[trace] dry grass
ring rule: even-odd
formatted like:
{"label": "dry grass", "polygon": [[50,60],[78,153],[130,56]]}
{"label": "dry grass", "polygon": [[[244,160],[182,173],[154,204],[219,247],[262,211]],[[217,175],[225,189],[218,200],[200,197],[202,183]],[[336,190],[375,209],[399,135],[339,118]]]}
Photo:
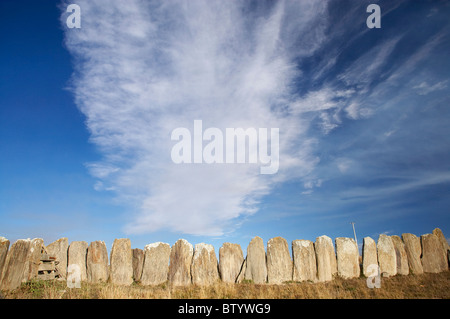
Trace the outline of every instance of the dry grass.
{"label": "dry grass", "polygon": [[299,283],[293,282],[280,285],[261,285],[250,283],[232,284],[218,283],[211,286],[204,286],[172,287],[166,284],[148,287],[135,284],[128,286],[116,286],[109,283],[99,284],[82,283],[82,287],[69,289],[64,281],[32,281],[24,284],[18,289],[8,292],[3,292],[3,298],[20,299],[165,299],[311,299],[407,299],[429,298],[450,299],[450,271],[437,274],[431,274],[399,276],[388,278],[382,278],[380,289],[368,289],[365,277],[346,280],[339,278],[327,283],[311,283],[305,282]]}

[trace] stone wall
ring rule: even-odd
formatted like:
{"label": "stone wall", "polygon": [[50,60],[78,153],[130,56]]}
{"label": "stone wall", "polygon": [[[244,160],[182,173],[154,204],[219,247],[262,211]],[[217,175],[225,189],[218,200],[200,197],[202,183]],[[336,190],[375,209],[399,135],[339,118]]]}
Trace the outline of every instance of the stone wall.
{"label": "stone wall", "polygon": [[377,241],[369,237],[364,238],[361,260],[356,242],[350,238],[340,237],[333,240],[327,236],[317,237],[315,242],[307,240],[295,240],[291,243],[292,259],[287,241],[281,237],[272,238],[267,243],[267,253],[262,238],[256,236],[249,242],[245,259],[239,244],[224,243],[219,251],[219,261],[212,245],[201,243],[194,246],[182,238],[172,246],[159,242],[146,245],[144,250],[131,248],[130,239],[115,239],[109,257],[104,241],[91,242],[75,241],[69,244],[67,238],[62,238],[46,246],[41,238],[19,239],[10,246],[10,241],[0,236],[0,290],[10,290],[18,288],[21,283],[36,278],[41,254],[56,257],[59,276],[58,280],[73,280],[75,275],[82,281],[95,283],[108,282],[118,285],[131,285],[134,281],[143,286],[156,285],[166,283],[177,286],[196,285],[212,285],[217,282],[238,283],[244,280],[258,284],[281,284],[292,281],[322,282],[331,280],[335,277],[350,278],[369,275],[368,267],[379,266],[382,275],[387,276],[442,272],[448,270],[450,249],[444,235],[438,227],[431,233],[418,237],[412,234],[404,234],[397,236],[380,235]]}

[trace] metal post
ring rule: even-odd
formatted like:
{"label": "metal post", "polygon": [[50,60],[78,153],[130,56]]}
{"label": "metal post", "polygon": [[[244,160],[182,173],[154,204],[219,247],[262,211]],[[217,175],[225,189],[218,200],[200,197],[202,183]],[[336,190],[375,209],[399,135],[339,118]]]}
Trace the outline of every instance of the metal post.
{"label": "metal post", "polygon": [[351,222],[353,229],[355,241],[357,248],[358,246],[357,239],[355,229],[355,225],[354,227],[355,222]]}

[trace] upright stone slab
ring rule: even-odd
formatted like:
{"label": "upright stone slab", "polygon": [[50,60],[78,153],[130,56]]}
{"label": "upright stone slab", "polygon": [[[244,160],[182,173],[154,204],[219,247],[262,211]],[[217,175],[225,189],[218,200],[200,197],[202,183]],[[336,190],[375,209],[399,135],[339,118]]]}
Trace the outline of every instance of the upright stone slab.
{"label": "upright stone slab", "polygon": [[446,250],[450,249],[450,246],[447,241],[445,236],[440,228],[435,228],[432,232],[432,234],[436,235],[438,237],[439,241],[441,244],[444,251],[448,251]]}
{"label": "upright stone slab", "polygon": [[108,256],[106,245],[104,241],[95,241],[90,243],[89,247],[87,249],[87,259],[86,263],[87,269],[87,280],[92,283],[107,282],[109,277]]}
{"label": "upright stone slab", "polygon": [[314,242],[307,240],[294,240],[292,243],[293,265],[293,281],[310,281],[315,282],[317,279],[317,271],[316,256],[314,248]]}
{"label": "upright stone slab", "polygon": [[410,272],[414,274],[423,274],[423,268],[421,258],[422,250],[420,240],[421,239],[413,234],[407,233],[402,234],[402,239],[405,245],[405,250],[407,255],[409,268]]}
{"label": "upright stone slab", "polygon": [[396,255],[393,242],[390,236],[383,234],[381,234],[378,239],[377,246],[377,255],[381,274],[386,277],[393,276],[397,274],[397,266]]}
{"label": "upright stone slab", "polygon": [[[71,275],[71,278],[74,278],[74,275],[78,276],[78,272],[80,277],[80,281],[87,281],[86,263],[86,259],[87,253],[88,243],[84,241],[74,241],[70,243],[68,250],[68,271],[67,276]],[[75,268],[79,269],[79,272],[75,270]]]}
{"label": "upright stone slab", "polygon": [[269,240],[267,244],[267,277],[268,283],[273,284],[280,284],[284,282],[292,280],[293,264],[289,253],[289,249],[287,241],[281,237],[276,237]]}
{"label": "upright stone slab", "polygon": [[437,236],[433,234],[426,234],[421,236],[422,255],[421,259],[423,267],[423,271],[426,273],[438,273],[447,270],[448,263],[442,252],[443,251],[442,246]]}
{"label": "upright stone slab", "polygon": [[61,238],[46,246],[46,249],[49,256],[56,258],[57,263],[56,268],[61,278],[65,280],[67,278],[68,256],[68,246],[69,248],[68,238]]}
{"label": "upright stone slab", "polygon": [[168,277],[169,265],[171,250],[170,244],[159,242],[146,245],[144,249],[144,260],[141,279],[141,285],[158,285],[163,283],[167,281]]}
{"label": "upright stone slab", "polygon": [[433,234],[437,236],[442,247],[444,258],[447,260],[449,260],[450,256],[450,246],[447,241],[443,233],[440,228],[435,228],[432,232]]}
{"label": "upright stone slab", "polygon": [[193,247],[190,243],[183,239],[179,239],[171,248],[170,261],[168,279],[171,284],[175,286],[182,286],[191,284],[191,265],[194,252]]}
{"label": "upright stone slab", "polygon": [[315,249],[317,264],[317,271],[318,281],[323,282],[332,280],[333,275],[337,273],[337,266],[336,257],[333,245],[332,239],[324,234],[323,236],[317,237],[314,247]]}
{"label": "upright stone slab", "polygon": [[133,259],[132,257],[133,271],[133,277],[134,281],[139,282],[142,274],[143,265],[144,257],[144,253],[142,249],[136,248],[132,249],[132,253]]}
{"label": "upright stone slab", "polygon": [[391,238],[393,242],[396,255],[397,269],[397,274],[404,275],[408,275],[409,273],[409,269],[408,260],[405,248],[405,246],[402,240],[399,236],[393,235]]}
{"label": "upright stone slab", "polygon": [[21,280],[24,282],[28,281],[37,277],[38,273],[38,269],[40,262],[41,256],[44,246],[44,242],[42,238],[35,238],[31,240],[30,245],[29,252],[27,256],[23,279]]}
{"label": "upright stone slab", "polygon": [[354,240],[350,238],[343,237],[339,237],[335,239],[336,244],[337,266],[339,276],[346,279],[351,278],[355,278],[359,277],[360,273],[359,260],[359,255],[358,248]]}
{"label": "upright stone slab", "polygon": [[119,239],[115,239],[111,250],[110,263],[110,279],[111,283],[118,285],[131,285],[133,282],[133,273],[132,258],[131,243],[130,239],[126,238]]}
{"label": "upright stone slab", "polygon": [[211,285],[215,283],[219,280],[218,264],[215,252],[213,246],[209,244],[201,243],[195,245],[194,253],[192,262],[191,267],[192,283],[198,285]]}
{"label": "upright stone slab", "polygon": [[27,265],[27,257],[29,252],[31,241],[30,239],[20,239],[14,242],[8,252],[5,262],[2,281],[0,286],[1,290],[11,290],[15,289],[19,287],[24,277],[25,270]]}
{"label": "upright stone slab", "polygon": [[1,285],[3,271],[7,255],[9,249],[10,241],[4,237],[0,237],[0,283]]}
{"label": "upright stone slab", "polygon": [[267,279],[267,275],[266,256],[264,248],[264,244],[262,238],[255,236],[251,241],[248,246],[247,251],[246,266],[245,277],[244,275],[245,280],[251,280],[257,284],[261,284],[266,283]]}
{"label": "upright stone slab", "polygon": [[243,252],[239,244],[228,243],[224,243],[219,250],[219,268],[220,276],[222,281],[228,283],[235,283],[237,279],[244,261]]}
{"label": "upright stone slab", "polygon": [[363,240],[362,256],[363,270],[363,274],[366,278],[367,277],[373,276],[373,269],[377,269],[376,268],[372,268],[373,266],[370,265],[374,265],[376,266],[374,267],[378,267],[378,262],[377,253],[376,242],[370,237],[365,237]]}

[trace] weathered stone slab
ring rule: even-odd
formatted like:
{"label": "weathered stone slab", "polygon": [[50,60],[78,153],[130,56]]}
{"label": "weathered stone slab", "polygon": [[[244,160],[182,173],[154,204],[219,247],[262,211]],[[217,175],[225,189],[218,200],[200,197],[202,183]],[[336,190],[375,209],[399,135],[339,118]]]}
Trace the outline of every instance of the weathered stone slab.
{"label": "weathered stone slab", "polygon": [[247,248],[246,269],[244,279],[247,280],[252,280],[254,283],[259,284],[266,283],[267,279],[267,275],[266,256],[264,248],[264,244],[262,238],[257,236],[252,239]]}
{"label": "weathered stone slab", "polygon": [[358,248],[354,240],[350,238],[343,237],[339,237],[335,239],[336,247],[337,263],[338,275],[341,277],[346,279],[351,278],[355,278],[359,277],[360,273],[359,260],[359,255]]}
{"label": "weathered stone slab", "polygon": [[423,268],[421,259],[422,249],[420,241],[420,238],[419,238],[413,234],[408,233],[404,233],[402,236],[403,243],[405,244],[405,250],[407,255],[409,268],[410,272],[414,274],[423,274]]}
{"label": "weathered stone slab", "polygon": [[219,279],[218,264],[216,255],[214,249],[212,245],[203,243],[195,244],[194,254],[191,266],[192,283],[198,285],[210,285],[216,283]]}
{"label": "weathered stone slab", "polygon": [[18,288],[22,282],[25,273],[28,265],[27,260],[28,255],[30,249],[31,239],[20,239],[14,242],[8,252],[5,262],[3,276],[1,284],[1,290],[12,290]]}
{"label": "weathered stone slab", "polygon": [[[67,274],[69,277],[69,267],[71,271],[71,273],[74,272],[74,267],[76,266],[79,271],[76,271],[76,275],[80,277],[80,281],[86,281],[87,277],[86,268],[86,257],[87,253],[88,243],[84,241],[74,241],[70,243],[69,248],[67,254]],[[70,266],[74,264],[75,266]]]}
{"label": "weathered stone slab", "polygon": [[426,234],[421,236],[422,255],[421,259],[424,273],[438,273],[447,270],[448,264],[447,260],[444,255],[442,246],[437,236],[433,234]]}
{"label": "weathered stone slab", "polygon": [[6,259],[10,244],[10,241],[4,237],[0,237],[0,283],[1,285],[3,271]]}
{"label": "weathered stone slab", "polygon": [[158,285],[163,283],[167,281],[168,277],[169,265],[171,250],[170,244],[159,242],[146,245],[144,249],[144,260],[142,273],[141,280],[141,285]]}
{"label": "weathered stone slab", "polygon": [[236,282],[242,267],[244,261],[243,252],[239,244],[228,243],[224,243],[219,250],[219,268],[220,276],[222,281],[228,283],[234,283]]}
{"label": "weathered stone slab", "polygon": [[293,264],[293,281],[310,281],[315,282],[317,279],[317,271],[316,256],[314,248],[314,242],[307,240],[295,240],[292,242]]}
{"label": "weathered stone slab", "polygon": [[31,240],[29,252],[27,256],[22,282],[25,282],[37,277],[39,265],[41,257],[44,248],[44,242],[42,238],[35,238]]}
{"label": "weathered stone slab", "polygon": [[441,229],[439,228],[435,228],[432,232],[432,234],[436,235],[438,237],[439,241],[441,244],[444,251],[448,251],[446,250],[450,249],[450,246],[447,241]]}
{"label": "weathered stone slab", "polygon": [[318,281],[323,282],[332,280],[333,275],[337,273],[337,265],[335,251],[333,245],[332,239],[324,234],[323,236],[317,237],[314,247],[315,249],[317,265],[317,271]]}
{"label": "weathered stone slab", "polygon": [[374,265],[378,266],[377,250],[376,246],[376,242],[370,237],[365,237],[363,240],[362,256],[363,270],[363,276],[368,277],[373,275],[373,268],[369,265]]}
{"label": "weathered stone slab", "polygon": [[94,283],[107,282],[109,277],[108,256],[106,245],[103,241],[95,241],[90,243],[89,247],[87,249],[87,258],[86,262],[87,270],[87,280]]}
{"label": "weathered stone slab", "polygon": [[169,282],[173,285],[178,286],[182,286],[191,284],[191,265],[194,252],[192,244],[183,239],[179,239],[171,248],[170,261],[168,277]]}
{"label": "weathered stone slab", "polygon": [[144,257],[144,252],[142,249],[136,248],[132,250],[132,254],[133,274],[133,278],[136,282],[140,281],[140,280],[142,273]]}
{"label": "weathered stone slab", "polygon": [[[435,228],[432,233],[438,237],[439,241],[441,244],[443,250],[443,254],[445,259],[448,260],[450,259],[450,253],[449,255],[450,250],[450,246],[447,241],[441,229],[437,228]],[[447,267],[448,268],[449,264],[448,262]]]}
{"label": "weathered stone slab", "polygon": [[61,238],[46,246],[46,249],[49,256],[55,257],[58,262],[56,268],[62,279],[67,279],[68,255],[68,246],[69,248],[68,238]]}
{"label": "weathered stone slab", "polygon": [[133,271],[132,258],[131,243],[130,239],[126,238],[119,239],[115,239],[111,250],[110,263],[110,279],[111,283],[118,285],[131,285],[133,282]]}
{"label": "weathered stone slab", "polygon": [[391,237],[385,234],[381,234],[378,239],[377,246],[377,256],[381,274],[386,277],[393,276],[397,274],[397,266],[396,255],[393,242]]}
{"label": "weathered stone slab", "polygon": [[[74,241],[70,243],[68,250],[68,273],[70,267],[71,273],[76,271],[72,268],[76,267],[79,268],[79,273],[77,270],[75,275],[80,276],[79,281],[87,281],[86,262],[86,257],[87,253],[88,243],[84,241]],[[72,273],[72,278],[74,278],[73,275]],[[77,266],[70,266],[75,265]],[[69,272],[68,275],[69,277]]]}
{"label": "weathered stone slab", "polygon": [[281,237],[276,237],[269,240],[267,244],[267,277],[268,283],[275,284],[280,284],[284,282],[292,280],[293,264],[289,253],[289,249],[287,241]]}
{"label": "weathered stone slab", "polygon": [[409,273],[409,269],[408,260],[405,248],[405,246],[402,240],[399,236],[393,235],[391,238],[393,242],[396,255],[397,270],[397,274],[402,275],[408,275]]}

